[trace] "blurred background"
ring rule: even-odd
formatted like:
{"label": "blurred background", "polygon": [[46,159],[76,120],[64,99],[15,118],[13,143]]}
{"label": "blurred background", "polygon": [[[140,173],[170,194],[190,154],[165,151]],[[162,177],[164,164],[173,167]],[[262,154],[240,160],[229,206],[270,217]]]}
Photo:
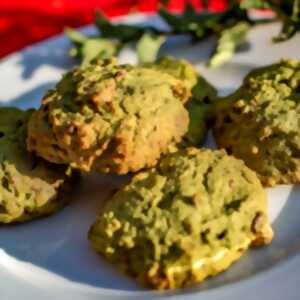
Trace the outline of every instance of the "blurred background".
{"label": "blurred background", "polygon": [[[62,32],[66,26],[75,27],[79,27],[93,22],[95,11],[98,10],[102,11],[106,16],[111,18],[137,12],[150,13],[155,13],[160,4],[158,0],[44,0],[2,0],[0,3],[0,39],[1,43],[0,52],[0,58],[10,53],[21,49],[26,46],[56,34]],[[169,0],[167,7],[168,9],[175,12],[180,12],[184,7],[187,1],[185,0]],[[208,0],[209,10],[218,11],[223,10],[226,6],[226,0]],[[201,0],[192,0],[191,2],[197,10],[201,10],[202,6]]]}

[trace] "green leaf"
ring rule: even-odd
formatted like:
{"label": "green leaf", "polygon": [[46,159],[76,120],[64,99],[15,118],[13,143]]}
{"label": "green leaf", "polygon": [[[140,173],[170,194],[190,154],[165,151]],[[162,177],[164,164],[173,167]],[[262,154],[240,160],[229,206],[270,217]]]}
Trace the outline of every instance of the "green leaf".
{"label": "green leaf", "polygon": [[188,1],[186,4],[184,12],[184,16],[185,18],[193,20],[193,19],[197,18],[198,15],[194,8],[194,6]]}
{"label": "green leaf", "polygon": [[241,8],[244,9],[266,9],[271,8],[272,4],[271,6],[270,1],[262,0],[243,0],[240,5]]}
{"label": "green leaf", "polygon": [[85,35],[78,31],[71,28],[66,28],[65,31],[66,34],[69,38],[74,44],[82,44],[86,41],[87,37]]}
{"label": "green leaf", "polygon": [[273,38],[274,43],[275,42],[282,42],[287,40],[293,37],[300,29],[300,1],[298,0],[295,0],[291,1],[286,1],[285,5],[281,7],[281,12],[279,15],[282,21],[282,27],[281,31],[278,36]]}
{"label": "green leaf", "polygon": [[282,21],[282,29],[278,36],[273,39],[274,42],[280,42],[285,41],[293,37],[296,33],[296,32],[300,30],[300,0],[286,0],[282,1],[270,0],[243,0],[241,4],[240,3],[241,8],[246,9],[256,8],[259,9],[271,9],[277,14],[277,18]]}
{"label": "green leaf", "polygon": [[146,63],[155,61],[157,57],[158,52],[161,46],[165,41],[166,40],[165,36],[159,35],[159,36],[149,33],[145,33],[140,39],[137,44],[137,51],[139,62],[140,63]]}
{"label": "green leaf", "polygon": [[217,67],[224,64],[230,60],[234,53],[237,47],[243,43],[245,39],[247,33],[250,28],[250,24],[246,22],[240,22],[222,31],[219,37],[217,46],[209,62],[209,67]]}
{"label": "green leaf", "polygon": [[118,50],[118,45],[114,42],[101,38],[90,38],[83,44],[81,52],[82,60],[81,66],[82,65],[86,65],[98,58],[109,58],[117,54]]}
{"label": "green leaf", "polygon": [[69,55],[72,57],[79,58],[81,57],[81,47],[73,47],[75,48],[71,48],[69,51]]}
{"label": "green leaf", "polygon": [[173,29],[173,31],[181,33],[186,31],[187,29],[186,23],[178,16],[176,16],[170,13],[164,8],[160,8],[159,10],[159,14],[162,19]]}
{"label": "green leaf", "polygon": [[125,43],[138,40],[143,34],[144,33],[144,29],[140,27],[128,25],[118,24],[113,24],[109,22],[106,18],[102,16],[100,12],[96,12],[96,16],[95,23],[96,27],[98,28],[100,32],[102,37],[107,38],[116,39],[124,43]]}
{"label": "green leaf", "polygon": [[294,0],[293,3],[292,15],[291,19],[295,22],[299,22],[300,16],[300,0]]}
{"label": "green leaf", "polygon": [[190,119],[188,131],[184,137],[184,141],[190,146],[198,146],[204,143],[205,141],[207,130],[207,123],[211,118],[212,115],[211,110],[211,106],[207,105],[201,105],[197,103],[196,103],[192,100],[191,100],[187,103],[186,108],[189,114],[189,121]]}
{"label": "green leaf", "polygon": [[186,105],[186,109],[188,110],[189,114],[190,121],[189,125],[189,129],[187,133],[184,138],[187,143],[194,146],[202,144],[205,140],[207,128],[207,123],[214,118],[214,113],[213,102],[217,96],[217,91],[203,76],[198,76],[198,80],[192,91],[192,97]]}
{"label": "green leaf", "polygon": [[89,38],[87,37],[78,31],[70,28],[66,28],[65,31],[66,34],[74,45],[75,47],[70,49],[69,51],[69,55],[72,57],[79,58],[82,56],[81,51],[82,46],[86,41]]}
{"label": "green leaf", "polygon": [[192,90],[192,97],[190,98],[185,106],[189,114],[189,119],[190,119],[188,131],[184,137],[184,141],[187,146],[198,146],[204,143],[206,136],[208,123],[214,119],[214,108],[213,103],[217,96],[217,91],[205,78],[198,74],[197,82],[194,86]]}
{"label": "green leaf", "polygon": [[282,21],[283,22],[282,29],[278,36],[274,38],[273,39],[274,42],[282,42],[287,40],[291,38],[299,31],[300,31],[300,0],[294,0],[292,1],[287,1],[283,7],[282,6],[282,11],[281,15]]}
{"label": "green leaf", "polygon": [[185,10],[182,15],[173,15],[163,8],[159,10],[159,14],[164,21],[169,25],[174,33],[185,34],[191,34],[195,40],[201,40],[203,39],[212,33],[216,31],[216,28],[219,28],[219,20],[222,14],[197,14],[194,10],[191,5],[187,5]]}
{"label": "green leaf", "polygon": [[197,82],[195,86],[193,87],[192,92],[192,97],[194,102],[203,103],[207,102],[207,99],[211,99],[209,100],[216,98],[217,94],[217,92],[216,88],[211,85],[204,77],[200,76],[198,76]]}
{"label": "green leaf", "polygon": [[226,11],[221,13],[197,13],[191,4],[187,3],[184,13],[180,15],[175,15],[170,13],[165,9],[163,8],[159,10],[159,13],[162,18],[171,28],[173,33],[178,34],[190,34],[195,40],[199,41],[204,39],[212,34],[219,33],[225,28],[240,21],[246,21],[250,23],[249,19],[246,12],[240,8],[239,4],[234,1],[230,1],[230,5]]}
{"label": "green leaf", "polygon": [[296,26],[298,25],[292,22],[285,22],[283,24],[281,32],[277,36],[273,38],[273,42],[277,43],[286,41],[287,40],[294,36],[299,29],[299,26]]}
{"label": "green leaf", "polygon": [[185,7],[183,14],[179,15],[173,14],[167,11],[166,9],[162,8],[159,10],[159,14],[164,21],[169,25],[174,32],[179,33],[186,33],[190,32],[191,33],[195,31],[204,24],[209,17],[208,16],[203,14],[199,14],[195,11],[193,6],[188,2]]}

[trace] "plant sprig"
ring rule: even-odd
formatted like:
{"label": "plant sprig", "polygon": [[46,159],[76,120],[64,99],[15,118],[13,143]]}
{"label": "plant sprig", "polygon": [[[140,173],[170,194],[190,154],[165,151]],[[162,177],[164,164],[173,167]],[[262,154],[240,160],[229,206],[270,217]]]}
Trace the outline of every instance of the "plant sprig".
{"label": "plant sprig", "polygon": [[70,52],[71,55],[81,60],[81,64],[85,65],[95,59],[100,58],[105,58],[118,55],[121,49],[130,45],[136,47],[138,58],[141,63],[154,61],[157,57],[159,51],[161,47],[170,35],[185,34],[192,36],[192,42],[200,42],[211,36],[217,36],[217,45],[211,56],[207,66],[213,67],[217,67],[224,64],[229,61],[234,54],[239,45],[245,42],[248,31],[259,22],[249,19],[247,12],[248,9],[270,9],[276,13],[276,19],[281,20],[283,24],[281,33],[274,38],[274,42],[281,42],[291,38],[300,30],[300,0],[248,0],[238,1],[230,0],[227,9],[223,12],[212,13],[207,11],[203,13],[197,12],[191,4],[187,4],[184,11],[181,15],[171,13],[162,7],[157,14],[169,25],[170,29],[163,31],[151,26],[144,27],[135,25],[119,24],[112,23],[98,12],[96,14],[95,23],[98,33],[92,36],[86,36],[72,29],[67,29],[66,32],[75,47]]}
{"label": "plant sprig", "polygon": [[282,1],[274,0],[243,0],[241,4],[241,9],[269,9],[273,11],[276,15],[278,19],[282,22],[282,27],[281,31],[278,36],[273,38],[273,42],[282,42],[287,40],[293,37],[300,29],[300,0],[280,0]]}

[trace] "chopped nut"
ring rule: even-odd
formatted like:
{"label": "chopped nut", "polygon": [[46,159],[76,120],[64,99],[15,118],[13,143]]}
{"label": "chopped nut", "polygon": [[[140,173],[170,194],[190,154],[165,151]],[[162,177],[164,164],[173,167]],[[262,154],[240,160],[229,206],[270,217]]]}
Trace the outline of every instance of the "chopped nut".
{"label": "chopped nut", "polygon": [[245,106],[245,101],[242,99],[241,99],[237,101],[234,105],[236,108],[241,108]]}
{"label": "chopped nut", "polygon": [[251,151],[252,154],[258,154],[259,152],[259,148],[256,146],[252,146]]}
{"label": "chopped nut", "polygon": [[262,212],[258,212],[255,217],[251,226],[251,229],[253,233],[260,233],[263,225],[264,225],[264,221],[265,217],[263,213]]}

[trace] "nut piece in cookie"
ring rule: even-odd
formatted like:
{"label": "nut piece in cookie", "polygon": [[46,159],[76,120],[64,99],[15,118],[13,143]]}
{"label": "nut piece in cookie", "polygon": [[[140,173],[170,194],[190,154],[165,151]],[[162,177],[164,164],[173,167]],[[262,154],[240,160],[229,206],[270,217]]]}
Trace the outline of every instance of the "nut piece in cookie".
{"label": "nut piece in cookie", "polygon": [[96,170],[107,173],[125,174],[155,165],[161,154],[167,151],[169,145],[180,142],[188,127],[188,114],[183,104],[190,95],[181,80],[161,71],[138,66],[124,65],[116,65],[115,60],[102,60],[84,67],[77,68],[66,74],[62,80],[57,84],[56,88],[45,95],[41,108],[34,113],[29,123],[27,144],[29,150],[50,161],[56,163],[68,164],[83,171]]}
{"label": "nut piece in cookie", "polygon": [[66,174],[67,168],[64,166],[55,165],[47,162],[29,153],[26,149],[26,127],[28,120],[33,112],[33,110],[24,111],[14,108],[0,108],[0,223],[7,223],[22,222],[54,213],[61,208],[70,200],[67,194],[70,188],[70,177]]}
{"label": "nut piece in cookie", "polygon": [[122,271],[137,279],[141,284],[160,289],[164,289],[185,287],[197,283],[226,269],[244,253],[251,246],[267,244],[271,242],[273,233],[268,221],[265,191],[255,173],[246,167],[244,162],[226,154],[223,150],[215,150],[188,148],[163,158],[157,167],[135,175],[130,183],[116,193],[103,209],[89,232],[89,238],[96,250]]}
{"label": "nut piece in cookie", "polygon": [[300,182],[300,92],[300,62],[291,60],[284,60],[273,65],[257,69],[249,73],[242,85],[235,93],[216,102],[216,113],[217,119],[214,131],[218,147],[226,149],[228,153],[244,160],[247,166],[256,171],[264,186],[273,186],[277,184],[290,184]]}

